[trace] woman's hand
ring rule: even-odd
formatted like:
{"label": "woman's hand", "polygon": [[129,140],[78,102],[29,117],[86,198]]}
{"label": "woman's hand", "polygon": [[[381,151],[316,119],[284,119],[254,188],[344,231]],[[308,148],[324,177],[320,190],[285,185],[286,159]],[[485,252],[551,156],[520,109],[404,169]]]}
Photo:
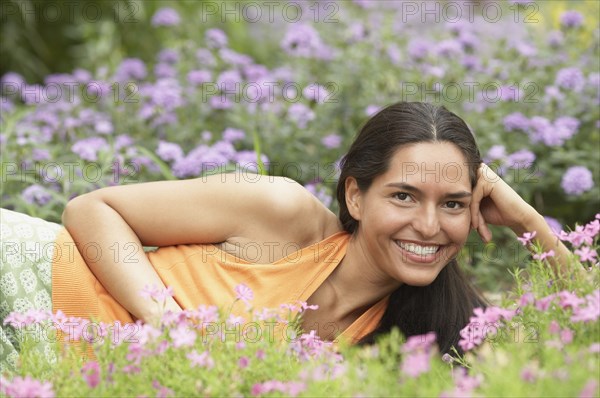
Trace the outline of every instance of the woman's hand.
{"label": "woman's hand", "polygon": [[494,225],[505,226],[509,227],[519,236],[527,231],[527,226],[532,224],[532,220],[540,216],[535,209],[526,202],[505,182],[490,168],[486,165],[482,163],[478,170],[478,180],[474,190],[470,207],[472,227],[477,229],[479,236],[486,242],[491,241],[492,235],[487,225],[489,223]]}
{"label": "woman's hand", "polygon": [[[527,203],[507,184],[492,170],[486,165],[482,163],[478,171],[478,180],[474,190],[470,207],[472,227],[477,229],[479,235],[486,243],[491,241],[492,235],[486,223],[510,227],[519,237],[526,232],[536,232],[536,240],[543,252],[553,253],[548,261],[560,277],[566,277],[577,270],[571,267],[570,252],[555,235],[541,215],[531,206]],[[535,246],[529,245],[528,249],[533,250]]]}

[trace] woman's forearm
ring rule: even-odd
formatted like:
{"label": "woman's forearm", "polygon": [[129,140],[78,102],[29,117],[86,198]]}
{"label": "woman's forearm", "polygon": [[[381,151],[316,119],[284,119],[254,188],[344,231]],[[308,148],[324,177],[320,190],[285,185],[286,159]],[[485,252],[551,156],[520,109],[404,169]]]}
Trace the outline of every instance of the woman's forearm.
{"label": "woman's forearm", "polygon": [[[103,201],[90,195],[85,195],[74,199],[68,203],[63,214],[63,224],[70,233],[87,265],[91,271],[113,297],[136,318],[148,321],[157,319],[161,314],[163,308],[161,304],[140,296],[140,291],[147,285],[165,286],[152,266],[143,250],[143,246],[140,240],[131,228],[115,210]],[[170,297],[164,309],[176,311],[181,309],[178,304]],[[98,254],[95,250],[80,250],[91,243],[100,250]]]}

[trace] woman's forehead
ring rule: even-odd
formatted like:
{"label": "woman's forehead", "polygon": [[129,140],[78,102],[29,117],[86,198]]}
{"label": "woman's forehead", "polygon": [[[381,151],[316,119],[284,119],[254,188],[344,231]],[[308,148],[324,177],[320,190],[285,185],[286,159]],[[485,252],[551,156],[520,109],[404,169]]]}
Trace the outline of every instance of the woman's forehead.
{"label": "woman's forehead", "polygon": [[433,143],[422,143],[404,146],[398,149],[394,154],[390,162],[387,172],[381,176],[383,180],[394,180],[398,182],[415,183],[435,183],[440,184],[447,183],[464,185],[470,189],[469,164],[460,149],[456,145],[445,142],[435,142]]}

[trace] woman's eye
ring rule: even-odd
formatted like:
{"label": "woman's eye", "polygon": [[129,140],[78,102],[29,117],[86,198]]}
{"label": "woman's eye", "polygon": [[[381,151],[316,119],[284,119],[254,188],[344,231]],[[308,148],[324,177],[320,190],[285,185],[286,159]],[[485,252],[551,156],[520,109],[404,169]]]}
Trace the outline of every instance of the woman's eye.
{"label": "woman's eye", "polygon": [[397,193],[393,195],[398,199],[401,201],[408,201],[406,200],[410,199],[410,195],[406,193]]}
{"label": "woman's eye", "polygon": [[463,203],[455,201],[450,201],[446,203],[446,206],[451,209],[458,209],[464,207]]}

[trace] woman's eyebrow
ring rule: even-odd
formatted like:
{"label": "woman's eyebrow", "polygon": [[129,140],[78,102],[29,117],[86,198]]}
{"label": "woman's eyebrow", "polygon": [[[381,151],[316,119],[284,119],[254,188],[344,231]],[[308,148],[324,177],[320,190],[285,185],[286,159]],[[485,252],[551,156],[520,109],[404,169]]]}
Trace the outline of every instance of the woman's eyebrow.
{"label": "woman's eyebrow", "polygon": [[[384,186],[388,187],[392,187],[404,190],[410,192],[421,193],[421,190],[416,187],[406,183],[398,182],[396,183],[389,183]],[[467,191],[459,191],[457,192],[449,193],[445,195],[445,198],[454,199],[459,199],[473,196],[472,193]]]}

